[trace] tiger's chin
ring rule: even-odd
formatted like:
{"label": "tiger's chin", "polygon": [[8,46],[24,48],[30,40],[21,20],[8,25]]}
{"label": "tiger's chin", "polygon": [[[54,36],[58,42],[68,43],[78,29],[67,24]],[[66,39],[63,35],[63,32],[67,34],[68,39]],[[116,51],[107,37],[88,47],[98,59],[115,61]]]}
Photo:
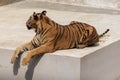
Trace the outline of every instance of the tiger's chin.
{"label": "tiger's chin", "polygon": [[32,29],[35,33],[39,33],[39,30],[38,30],[34,28]]}
{"label": "tiger's chin", "polygon": [[36,29],[31,27],[27,26],[27,29],[30,30],[36,31]]}
{"label": "tiger's chin", "polygon": [[36,34],[37,30],[37,29],[34,28],[30,29],[33,30]]}
{"label": "tiger's chin", "polygon": [[38,32],[40,31],[34,28],[29,29],[27,30],[32,30],[36,33],[40,33]]}

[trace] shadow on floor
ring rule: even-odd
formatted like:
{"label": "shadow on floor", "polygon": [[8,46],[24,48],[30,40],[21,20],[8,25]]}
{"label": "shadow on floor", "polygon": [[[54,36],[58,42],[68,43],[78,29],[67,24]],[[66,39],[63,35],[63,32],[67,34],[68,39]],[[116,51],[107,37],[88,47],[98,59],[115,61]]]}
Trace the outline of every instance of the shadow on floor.
{"label": "shadow on floor", "polygon": [[[42,55],[36,56],[32,58],[28,66],[27,70],[25,74],[25,80],[32,80],[34,72],[34,70],[40,60],[44,54]],[[17,75],[19,71],[20,66],[21,54],[16,60],[13,67],[13,71],[14,75]]]}
{"label": "shadow on floor", "polygon": [[38,63],[42,57],[44,55],[41,55],[37,56],[33,57],[33,58],[30,62],[27,69],[25,76],[25,80],[32,80],[34,72],[34,70]]}

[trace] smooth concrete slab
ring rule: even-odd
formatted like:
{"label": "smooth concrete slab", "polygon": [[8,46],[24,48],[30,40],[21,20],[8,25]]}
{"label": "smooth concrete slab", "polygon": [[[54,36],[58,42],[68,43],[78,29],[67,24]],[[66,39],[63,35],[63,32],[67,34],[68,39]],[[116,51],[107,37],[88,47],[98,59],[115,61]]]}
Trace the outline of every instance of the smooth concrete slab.
{"label": "smooth concrete slab", "polygon": [[72,80],[77,79],[75,80],[80,80],[80,59],[76,58],[61,56],[50,55],[48,54],[42,55],[35,57],[31,60],[29,65],[27,66],[21,66],[20,59],[21,58],[17,59],[17,60],[14,65],[10,64],[10,59],[12,54],[10,53],[14,52],[10,50],[0,49],[1,56],[0,57],[0,80],[9,80],[7,79],[12,80]]}
{"label": "smooth concrete slab", "polygon": [[81,76],[80,80],[120,80],[120,40],[116,42],[111,44],[111,45],[108,46],[98,50],[94,52],[93,53],[83,57],[82,59],[81,57],[81,74],[80,78]]}

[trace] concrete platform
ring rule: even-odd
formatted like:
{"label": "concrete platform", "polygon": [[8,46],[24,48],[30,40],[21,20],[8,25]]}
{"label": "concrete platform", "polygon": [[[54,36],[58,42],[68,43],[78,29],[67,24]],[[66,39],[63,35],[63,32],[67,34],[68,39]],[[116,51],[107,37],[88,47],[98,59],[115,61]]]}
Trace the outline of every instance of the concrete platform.
{"label": "concrete platform", "polygon": [[[3,80],[24,80],[120,80],[120,57],[119,59],[120,53],[119,46],[120,48],[120,41],[116,41],[118,42],[113,43],[110,45],[96,51],[90,54],[83,57],[77,57],[54,55],[58,53],[58,52],[62,54],[66,52],[66,51],[72,51],[77,53],[76,50],[70,50],[62,51],[58,51],[53,54],[47,54],[39,56],[33,58],[28,66],[24,67],[20,65],[19,61],[21,60],[19,58],[13,66],[10,63],[10,59],[11,53],[14,51],[0,49],[0,54],[1,52],[0,61],[0,79]],[[81,54],[81,52],[79,49],[79,54]],[[72,52],[68,52],[70,53]],[[4,63],[3,61],[4,59]],[[7,78],[6,76],[7,74]]]}
{"label": "concrete platform", "polygon": [[[79,7],[71,7],[71,10],[75,10],[76,11],[72,11],[64,9],[66,6],[62,6],[60,10],[56,10],[55,8],[51,8],[49,3],[45,4],[38,1],[31,1],[25,0],[27,1],[23,1],[5,6],[0,7],[0,38],[0,72],[0,80],[19,80],[17,79],[24,80],[76,80],[119,80],[120,74],[120,68],[119,70],[120,64],[119,59],[120,53],[119,55],[120,49],[119,51],[120,37],[119,26],[120,18],[119,11],[110,10],[106,10],[86,8],[83,9],[83,11],[81,7],[82,12],[78,11]],[[57,51],[51,54],[46,54],[41,57],[41,56],[33,58],[33,59],[29,65],[25,67],[21,66],[19,62],[21,60],[17,60],[15,64],[13,65],[10,64],[10,59],[14,49],[18,46],[28,41],[30,41],[35,34],[33,31],[28,31],[25,25],[25,22],[34,11],[39,12],[43,11],[41,10],[47,10],[47,16],[48,16],[52,19],[61,24],[69,24],[69,22],[74,20],[77,21],[85,22],[89,24],[94,25],[99,33],[101,33],[105,31],[109,27],[110,31],[107,35],[102,38],[100,43],[96,46],[90,47],[83,49],[75,49],[63,50]],[[95,12],[95,10],[100,12]],[[84,11],[88,11],[87,13]],[[49,8],[46,7],[48,6]]]}

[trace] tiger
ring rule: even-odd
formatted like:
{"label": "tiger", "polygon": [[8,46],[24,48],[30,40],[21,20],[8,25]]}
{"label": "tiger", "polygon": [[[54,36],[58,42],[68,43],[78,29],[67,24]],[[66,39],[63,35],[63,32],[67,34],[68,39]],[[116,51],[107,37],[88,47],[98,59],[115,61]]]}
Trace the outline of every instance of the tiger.
{"label": "tiger", "polygon": [[29,51],[27,55],[23,58],[22,63],[22,65],[27,65],[34,56],[47,53],[51,53],[57,50],[69,49],[78,48],[78,49],[82,49],[89,46],[94,45],[99,42],[99,38],[106,34],[109,30],[108,28],[103,34],[99,35],[98,34],[95,28],[95,27],[92,26],[88,24],[80,22],[74,21],[67,25],[61,25],[57,23],[51,19],[46,15],[47,11],[43,11],[39,13],[35,13],[35,11],[26,22],[26,26],[28,30],[32,30],[32,28],[35,32],[35,35],[31,41],[24,44],[16,48],[11,59],[11,63],[14,63],[17,58],[18,58],[20,54],[22,54],[27,51]]}

